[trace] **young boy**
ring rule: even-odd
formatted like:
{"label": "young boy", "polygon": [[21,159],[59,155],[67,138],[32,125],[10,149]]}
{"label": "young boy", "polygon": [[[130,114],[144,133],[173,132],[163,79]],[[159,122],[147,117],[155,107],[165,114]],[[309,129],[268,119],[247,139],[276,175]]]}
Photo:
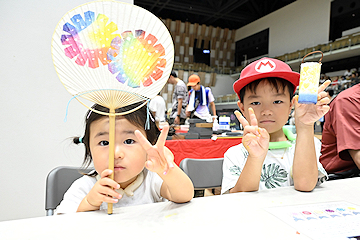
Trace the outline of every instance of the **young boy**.
{"label": "young boy", "polygon": [[[222,189],[221,193],[245,192],[294,185],[295,189],[301,191],[312,191],[316,185],[322,183],[327,178],[327,174],[319,162],[321,143],[314,135],[313,124],[329,110],[328,104],[330,100],[323,91],[331,82],[327,81],[319,87],[317,104],[298,104],[298,96],[292,97],[299,83],[300,73],[293,72],[287,64],[279,60],[270,58],[263,58],[250,64],[242,70],[239,80],[234,83],[233,87],[239,98],[238,106],[245,118],[236,110],[235,114],[244,128],[242,143],[228,149],[224,156]],[[295,124],[297,132],[296,136],[289,130],[283,127],[287,121],[294,104],[295,110]]]}

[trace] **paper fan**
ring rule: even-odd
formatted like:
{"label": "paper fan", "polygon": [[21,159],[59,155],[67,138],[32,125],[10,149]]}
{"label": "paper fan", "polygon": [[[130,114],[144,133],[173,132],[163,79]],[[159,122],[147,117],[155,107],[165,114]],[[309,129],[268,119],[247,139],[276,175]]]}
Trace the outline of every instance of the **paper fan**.
{"label": "paper fan", "polygon": [[[174,55],[174,47],[171,36],[163,22],[147,10],[130,4],[110,0],[90,2],[75,8],[64,15],[56,27],[52,40],[52,55],[55,68],[60,79],[67,91],[88,108],[95,111],[81,101],[79,97],[109,108],[109,113],[97,112],[109,116],[109,169],[113,169],[114,154],[115,116],[129,113],[141,107],[160,92],[167,81],[173,65]],[[116,109],[138,102],[143,102],[135,109],[126,112],[115,113]],[[108,212],[112,214],[112,205],[108,206]]]}
{"label": "paper fan", "polygon": [[68,12],[60,21],[55,30],[52,41],[52,49],[53,61],[60,80],[68,91],[80,101],[78,96],[112,109],[116,109],[146,99],[152,99],[162,89],[167,80],[172,68],[174,57],[174,50],[171,36],[163,22],[151,13],[144,9],[133,5],[114,1],[95,1],[80,6]]}

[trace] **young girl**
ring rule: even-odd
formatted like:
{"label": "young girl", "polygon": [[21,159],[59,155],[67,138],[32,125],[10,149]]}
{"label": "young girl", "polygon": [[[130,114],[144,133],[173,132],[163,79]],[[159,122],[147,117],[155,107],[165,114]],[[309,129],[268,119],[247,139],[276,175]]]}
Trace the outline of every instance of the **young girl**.
{"label": "young girl", "polygon": [[[194,192],[193,184],[184,172],[173,163],[174,157],[170,150],[164,146],[169,127],[165,126],[161,134],[154,122],[150,120],[150,130],[145,130],[146,121],[148,114],[146,105],[134,112],[116,117],[115,138],[114,181],[110,177],[112,171],[108,169],[109,139],[109,117],[89,110],[87,114],[85,133],[82,138],[74,137],[74,144],[84,143],[86,151],[83,165],[87,167],[93,162],[95,170],[93,174],[84,176],[74,182],[65,194],[62,202],[57,208],[56,214],[107,209],[107,203],[113,203],[114,208],[125,206],[159,202],[165,199],[179,203],[187,202],[192,199]],[[102,112],[110,112],[107,108],[95,104],[92,109]],[[136,104],[115,110],[117,113],[127,111],[134,108]]]}

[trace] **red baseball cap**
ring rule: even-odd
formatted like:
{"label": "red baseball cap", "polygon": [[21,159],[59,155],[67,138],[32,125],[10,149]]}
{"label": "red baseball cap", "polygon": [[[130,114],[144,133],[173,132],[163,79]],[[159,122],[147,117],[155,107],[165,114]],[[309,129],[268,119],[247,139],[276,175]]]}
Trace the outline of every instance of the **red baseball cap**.
{"label": "red baseball cap", "polygon": [[188,79],[187,87],[188,86],[193,86],[198,85],[196,84],[200,82],[200,77],[198,75],[194,74],[192,74]]}
{"label": "red baseball cap", "polygon": [[233,88],[240,100],[240,90],[248,84],[256,80],[264,78],[273,77],[281,78],[286,80],[290,82],[294,85],[294,92],[299,84],[300,74],[296,72],[292,71],[289,65],[284,62],[277,59],[269,58],[265,57],[251,63],[247,66],[241,71],[240,78],[233,84]]}

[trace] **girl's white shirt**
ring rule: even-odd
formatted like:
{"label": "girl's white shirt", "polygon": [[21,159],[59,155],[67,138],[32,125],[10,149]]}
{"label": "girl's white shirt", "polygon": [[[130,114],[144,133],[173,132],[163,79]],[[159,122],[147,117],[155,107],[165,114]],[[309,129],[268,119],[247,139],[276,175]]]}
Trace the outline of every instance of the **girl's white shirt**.
{"label": "girl's white shirt", "polygon": [[[113,208],[145,204],[159,202],[168,201],[164,198],[160,196],[160,191],[163,181],[157,174],[147,170],[148,169],[143,169],[144,178],[143,183],[135,190],[133,196],[129,196],[125,193],[122,197],[117,203],[113,204]],[[96,183],[96,177],[84,176],[74,182],[68,190],[64,195],[64,198],[56,210],[54,214],[74,213],[77,211],[78,207],[83,199],[90,191]],[[102,203],[100,210],[107,209],[107,203]]]}

